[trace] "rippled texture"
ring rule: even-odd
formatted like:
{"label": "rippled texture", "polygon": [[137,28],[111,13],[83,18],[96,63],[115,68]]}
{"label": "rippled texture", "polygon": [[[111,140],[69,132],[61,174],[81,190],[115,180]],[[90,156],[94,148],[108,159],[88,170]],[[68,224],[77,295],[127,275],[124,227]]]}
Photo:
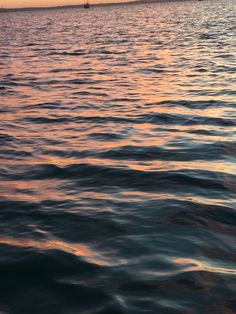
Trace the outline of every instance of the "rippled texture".
{"label": "rippled texture", "polygon": [[91,313],[115,314],[122,313],[189,313],[235,313],[236,302],[235,197],[236,188],[235,145],[235,129],[236,13],[235,1],[176,2],[91,8],[87,10],[76,9],[2,13],[0,17],[0,85],[1,103],[0,142],[1,146],[0,199],[0,312],[7,314],[48,313],[52,314]]}

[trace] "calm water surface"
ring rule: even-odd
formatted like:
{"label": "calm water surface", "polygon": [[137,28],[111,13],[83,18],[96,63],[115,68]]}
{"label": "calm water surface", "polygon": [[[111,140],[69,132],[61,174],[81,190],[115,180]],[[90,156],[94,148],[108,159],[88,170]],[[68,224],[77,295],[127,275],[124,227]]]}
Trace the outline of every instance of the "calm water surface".
{"label": "calm water surface", "polygon": [[236,107],[236,1],[224,1],[182,2],[92,8],[88,10],[76,9],[2,13],[0,17],[0,92],[1,98],[0,143],[1,147],[0,160],[0,312],[4,314],[76,314],[162,313],[167,314],[194,313],[231,314],[236,312],[236,211],[235,207],[236,177],[235,153]]}

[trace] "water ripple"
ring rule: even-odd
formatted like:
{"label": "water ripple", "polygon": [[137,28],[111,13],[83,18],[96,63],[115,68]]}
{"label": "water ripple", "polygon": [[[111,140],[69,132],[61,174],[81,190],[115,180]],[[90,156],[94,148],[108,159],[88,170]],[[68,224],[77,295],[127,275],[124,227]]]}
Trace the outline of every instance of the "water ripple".
{"label": "water ripple", "polygon": [[235,209],[236,178],[235,163],[236,146],[235,85],[235,3],[231,0],[212,3],[207,1],[134,4],[92,7],[88,10],[70,8],[0,13],[0,75],[1,118],[0,127],[0,276],[0,312],[8,314],[36,313],[84,314],[167,313],[176,314],[235,313],[235,276],[236,272],[235,231],[236,214]]}

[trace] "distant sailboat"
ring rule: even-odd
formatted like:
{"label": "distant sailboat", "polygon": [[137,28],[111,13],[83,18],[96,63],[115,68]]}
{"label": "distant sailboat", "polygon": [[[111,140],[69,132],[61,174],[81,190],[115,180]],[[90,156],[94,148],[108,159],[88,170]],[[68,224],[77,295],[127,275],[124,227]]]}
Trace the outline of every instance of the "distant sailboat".
{"label": "distant sailboat", "polygon": [[91,8],[90,7],[89,2],[89,0],[85,1],[87,0],[85,0],[84,4],[84,8],[87,9]]}

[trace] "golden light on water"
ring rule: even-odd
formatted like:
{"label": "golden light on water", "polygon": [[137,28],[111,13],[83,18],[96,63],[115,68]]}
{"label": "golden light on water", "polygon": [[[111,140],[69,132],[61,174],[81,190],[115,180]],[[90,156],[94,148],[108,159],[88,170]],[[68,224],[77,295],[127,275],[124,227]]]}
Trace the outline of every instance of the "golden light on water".
{"label": "golden light on water", "polygon": [[17,247],[26,248],[31,248],[45,250],[60,250],[77,256],[82,257],[93,263],[97,265],[104,266],[106,265],[95,252],[88,248],[87,246],[83,245],[68,243],[57,240],[38,241],[34,240],[26,239],[14,239],[10,238],[0,237],[0,244],[3,244]]}
{"label": "golden light on water", "polygon": [[[159,1],[132,5],[94,6],[95,3],[120,2],[125,0],[90,0],[91,10],[80,8],[0,12],[0,93],[1,97],[0,158],[0,214],[1,222],[0,245],[2,255],[0,261],[1,286],[3,290],[0,302],[0,309],[13,313],[29,313],[40,312],[71,313],[126,312],[129,308],[135,312],[225,313],[230,314],[235,304],[235,227],[233,223],[235,216],[236,171],[235,162],[235,114],[234,55],[233,50],[235,34],[232,0],[214,5],[208,1]],[[0,0],[0,7],[47,7],[84,4],[84,0]],[[37,265],[43,257],[44,264],[40,270]]]}
{"label": "golden light on water", "polygon": [[216,266],[196,259],[188,258],[175,258],[174,260],[173,258],[173,263],[178,264],[185,266],[186,270],[189,271],[205,271],[213,273],[219,273],[232,275],[236,275],[236,269],[234,268],[229,268]]}

